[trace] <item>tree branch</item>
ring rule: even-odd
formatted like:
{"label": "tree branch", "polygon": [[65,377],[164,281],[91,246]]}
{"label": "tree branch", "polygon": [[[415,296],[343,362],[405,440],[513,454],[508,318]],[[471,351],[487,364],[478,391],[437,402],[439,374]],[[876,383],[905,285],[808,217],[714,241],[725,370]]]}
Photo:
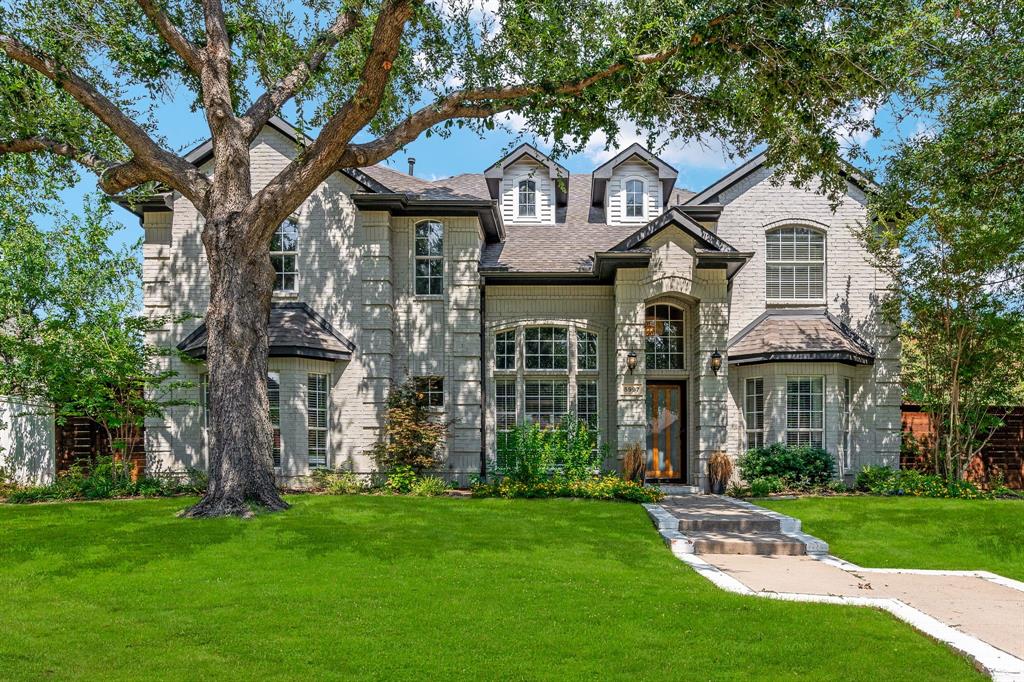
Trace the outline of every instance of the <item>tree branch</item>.
{"label": "tree branch", "polygon": [[35,54],[26,44],[11,36],[0,33],[0,49],[11,59],[26,65],[52,81],[94,115],[135,154],[133,162],[146,171],[148,180],[157,180],[180,192],[197,205],[201,205],[210,184],[209,180],[196,168],[182,158],[161,148],[144,130],[91,84],[77,74],[61,66],[48,56]]}
{"label": "tree branch", "polygon": [[159,34],[175,51],[195,74],[199,75],[202,69],[202,61],[200,52],[196,45],[186,38],[170,19],[165,12],[158,7],[153,0],[136,0],[156,28]]}
{"label": "tree branch", "polygon": [[30,153],[44,152],[70,159],[82,165],[99,176],[99,183],[102,190],[111,195],[118,194],[144,183],[149,179],[142,168],[133,161],[118,163],[107,160],[94,153],[82,150],[73,145],[37,137],[0,142],[0,154],[11,153],[32,154]]}
{"label": "tree branch", "polygon": [[301,89],[318,70],[332,48],[353,31],[360,24],[361,16],[357,8],[347,10],[339,14],[329,28],[312,41],[303,60],[294,67],[292,71],[259,97],[243,116],[243,123],[250,143],[270,118],[275,113]]}

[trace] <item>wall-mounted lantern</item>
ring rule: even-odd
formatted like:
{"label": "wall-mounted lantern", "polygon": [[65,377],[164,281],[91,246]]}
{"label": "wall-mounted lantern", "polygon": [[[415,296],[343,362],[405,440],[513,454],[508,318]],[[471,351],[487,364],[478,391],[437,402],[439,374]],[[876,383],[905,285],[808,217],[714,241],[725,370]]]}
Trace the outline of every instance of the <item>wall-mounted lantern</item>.
{"label": "wall-mounted lantern", "polygon": [[710,356],[710,367],[713,373],[717,375],[722,365],[722,356],[720,352],[716,349]]}
{"label": "wall-mounted lantern", "polygon": [[627,356],[627,368],[632,375],[637,365],[637,353],[634,351],[630,351]]}

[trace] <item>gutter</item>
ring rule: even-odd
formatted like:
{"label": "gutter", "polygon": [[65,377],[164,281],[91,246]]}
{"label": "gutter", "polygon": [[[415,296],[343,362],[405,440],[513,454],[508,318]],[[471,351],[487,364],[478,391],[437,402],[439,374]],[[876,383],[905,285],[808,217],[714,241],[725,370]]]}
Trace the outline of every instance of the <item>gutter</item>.
{"label": "gutter", "polygon": [[404,216],[474,216],[479,218],[487,243],[497,243],[505,240],[505,230],[496,202],[489,199],[465,198],[434,198],[398,193],[355,193],[350,196],[356,207],[362,210],[390,211],[393,215]]}

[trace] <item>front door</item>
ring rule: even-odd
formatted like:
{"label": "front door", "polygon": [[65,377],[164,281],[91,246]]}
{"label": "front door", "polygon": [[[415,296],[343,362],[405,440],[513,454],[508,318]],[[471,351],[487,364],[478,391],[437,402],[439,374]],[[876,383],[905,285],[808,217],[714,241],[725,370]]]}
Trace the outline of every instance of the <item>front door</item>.
{"label": "front door", "polygon": [[647,446],[647,466],[646,475],[648,479],[681,481],[685,480],[685,460],[684,456],[686,432],[685,427],[686,412],[684,399],[685,393],[684,384],[676,383],[649,383],[646,388]]}

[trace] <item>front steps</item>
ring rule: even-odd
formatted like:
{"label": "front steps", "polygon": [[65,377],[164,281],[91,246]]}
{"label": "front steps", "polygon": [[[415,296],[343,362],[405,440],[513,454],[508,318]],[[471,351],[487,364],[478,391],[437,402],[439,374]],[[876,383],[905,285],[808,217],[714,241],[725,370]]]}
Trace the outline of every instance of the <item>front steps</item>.
{"label": "front steps", "polygon": [[667,496],[661,505],[645,505],[655,525],[674,552],[689,554],[732,554],[798,556],[809,554],[827,554],[827,544],[800,531],[799,521],[731,498],[708,495]]}

